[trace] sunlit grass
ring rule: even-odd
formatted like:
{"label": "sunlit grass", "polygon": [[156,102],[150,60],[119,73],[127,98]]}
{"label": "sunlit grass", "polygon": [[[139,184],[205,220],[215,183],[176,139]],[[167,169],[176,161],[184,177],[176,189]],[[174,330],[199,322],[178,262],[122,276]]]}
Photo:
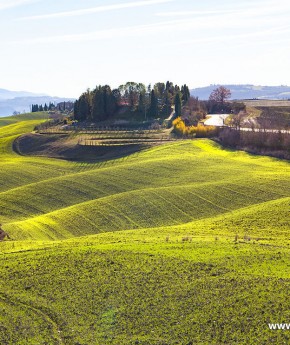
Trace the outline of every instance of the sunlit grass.
{"label": "sunlit grass", "polygon": [[145,345],[198,344],[287,344],[290,338],[287,332],[270,332],[267,326],[269,322],[289,322],[288,296],[290,271],[289,266],[289,216],[290,202],[289,163],[270,158],[253,156],[243,152],[226,150],[210,140],[183,141],[159,146],[118,160],[95,164],[76,163],[46,158],[18,156],[12,150],[13,141],[19,135],[32,130],[42,118],[38,114],[0,120],[0,208],[0,221],[13,240],[0,243],[0,283],[3,288],[0,294],[0,344],[141,344]]}

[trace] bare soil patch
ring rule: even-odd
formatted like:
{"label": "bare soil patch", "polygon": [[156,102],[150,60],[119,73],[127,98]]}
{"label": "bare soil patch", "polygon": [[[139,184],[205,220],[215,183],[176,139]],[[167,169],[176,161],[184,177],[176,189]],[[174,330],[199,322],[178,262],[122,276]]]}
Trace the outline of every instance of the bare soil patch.
{"label": "bare soil patch", "polygon": [[100,146],[80,145],[78,137],[64,134],[44,134],[30,133],[18,137],[14,142],[13,147],[14,151],[21,155],[30,156],[43,156],[75,161],[95,161],[111,159],[126,156],[146,148],[149,146],[142,143],[143,144],[111,146]]}

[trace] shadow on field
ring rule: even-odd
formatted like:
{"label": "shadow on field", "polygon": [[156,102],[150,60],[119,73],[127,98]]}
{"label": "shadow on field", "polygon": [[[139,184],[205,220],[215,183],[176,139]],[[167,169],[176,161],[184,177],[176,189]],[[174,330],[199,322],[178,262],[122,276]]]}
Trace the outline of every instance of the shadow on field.
{"label": "shadow on field", "polygon": [[78,145],[78,138],[65,134],[41,134],[31,133],[20,136],[13,142],[13,150],[17,153],[24,156],[38,156],[62,159],[66,160],[84,162],[92,162],[108,160],[117,158],[121,158],[150,147],[150,145],[143,144],[126,145],[104,146],[106,145],[94,146],[90,146]]}

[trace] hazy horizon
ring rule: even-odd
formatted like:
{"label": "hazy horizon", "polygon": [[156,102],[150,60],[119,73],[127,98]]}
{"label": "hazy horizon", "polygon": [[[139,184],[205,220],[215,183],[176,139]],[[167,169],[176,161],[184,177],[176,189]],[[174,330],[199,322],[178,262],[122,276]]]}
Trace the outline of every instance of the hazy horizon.
{"label": "hazy horizon", "polygon": [[190,88],[202,87],[212,84],[247,84],[277,86],[289,84],[290,72],[286,68],[290,55],[288,46],[290,27],[289,21],[290,3],[284,0],[270,1],[243,1],[233,4],[228,0],[215,1],[208,0],[195,4],[188,0],[112,0],[108,1],[92,0],[79,1],[73,0],[63,0],[46,2],[42,0],[0,0],[0,22],[1,30],[6,33],[1,38],[2,53],[0,66],[1,82],[0,88],[16,91],[21,90],[38,93],[45,93],[52,96],[76,97],[87,88],[92,88],[99,84],[110,84],[115,87],[127,81],[143,82],[147,84],[162,81],[170,80],[177,84],[187,83]]}
{"label": "hazy horizon", "polygon": [[[0,91],[6,91],[14,93],[27,93],[27,95],[25,96],[16,96],[19,97],[44,97],[59,98],[57,97],[64,98],[74,98],[78,99],[79,95],[87,89],[81,90],[81,93],[76,96],[65,96],[53,94],[49,94],[41,92],[41,90],[34,92],[30,90],[9,90],[4,87],[0,87]],[[285,88],[290,88],[290,85],[256,85],[247,83],[243,84],[222,84],[218,83],[216,84],[210,84],[202,86],[190,87],[190,84],[189,87],[190,90],[211,88],[209,87],[214,86],[237,86],[235,87],[244,86],[252,86],[255,88],[265,87],[270,88],[282,87]],[[7,98],[3,98],[3,100],[8,100]],[[152,82],[151,85],[154,85],[154,82]],[[9,99],[13,99],[14,97],[13,98],[9,98]],[[91,89],[93,88],[87,87]]]}

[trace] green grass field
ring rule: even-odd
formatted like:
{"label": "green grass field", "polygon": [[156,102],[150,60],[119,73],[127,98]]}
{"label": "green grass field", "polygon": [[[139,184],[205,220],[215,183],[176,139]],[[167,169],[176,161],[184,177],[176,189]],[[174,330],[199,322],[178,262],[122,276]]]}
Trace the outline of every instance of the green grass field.
{"label": "green grass field", "polygon": [[290,344],[290,330],[269,330],[268,323],[290,323],[289,297],[290,281],[290,216],[290,169],[289,162],[224,149],[212,141],[204,139],[180,141],[157,146],[119,159],[96,163],[72,162],[41,157],[20,156],[12,151],[12,143],[19,135],[32,131],[35,125],[46,118],[42,113],[9,118],[0,119],[0,222],[12,239],[0,243],[0,344],[12,344],[127,345],[132,344],[153,345]]}

